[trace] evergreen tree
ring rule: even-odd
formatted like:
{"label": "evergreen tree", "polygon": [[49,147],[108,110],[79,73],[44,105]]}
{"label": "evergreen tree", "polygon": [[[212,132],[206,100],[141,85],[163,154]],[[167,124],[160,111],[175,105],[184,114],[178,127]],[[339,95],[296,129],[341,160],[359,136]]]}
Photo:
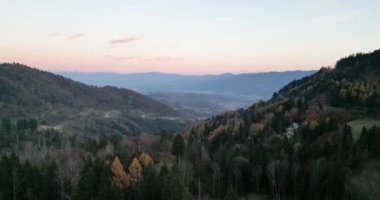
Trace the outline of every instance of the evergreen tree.
{"label": "evergreen tree", "polygon": [[85,161],[85,164],[80,174],[80,177],[75,189],[72,199],[75,200],[82,200],[95,199],[97,193],[96,188],[97,183],[96,180],[97,175],[94,170],[94,166],[93,162],[91,158],[90,158]]}
{"label": "evergreen tree", "polygon": [[44,190],[42,189],[46,186],[43,185],[45,176],[43,177],[39,168],[33,165],[28,161],[25,161],[25,162],[22,166],[19,178],[21,178],[19,182],[21,187],[20,192],[21,196],[25,199],[43,199],[43,194]]}
{"label": "evergreen tree", "polygon": [[185,144],[184,140],[180,134],[177,134],[174,138],[174,139],[172,147],[172,154],[177,157],[183,157],[183,156],[185,149]]}
{"label": "evergreen tree", "polygon": [[344,125],[342,136],[342,148],[344,159],[348,159],[347,158],[350,153],[353,141],[352,131],[351,130],[350,126],[346,125]]}
{"label": "evergreen tree", "polygon": [[42,166],[42,172],[43,176],[42,181],[42,195],[41,199],[43,200],[47,200],[58,199],[59,195],[59,185],[57,173],[57,166],[54,160],[50,160],[48,158]]}
{"label": "evergreen tree", "polygon": [[181,180],[179,172],[175,169],[164,176],[162,184],[163,188],[162,189],[161,195],[161,199],[170,200],[181,200],[186,199],[186,192],[183,183],[183,181]]}
{"label": "evergreen tree", "polygon": [[9,133],[11,130],[11,122],[10,118],[8,118],[4,117],[4,119],[3,117],[1,121],[2,127],[2,129],[7,133]]}
{"label": "evergreen tree", "polygon": [[9,200],[16,198],[17,198],[18,186],[18,170],[20,166],[19,165],[19,161],[15,155],[11,155],[10,157],[3,155],[0,164],[0,199]]}
{"label": "evergreen tree", "polygon": [[139,185],[138,189],[139,193],[138,198],[140,200],[152,200],[159,199],[161,196],[161,181],[157,175],[156,174],[152,166],[151,165],[144,168],[144,177],[140,184]]}
{"label": "evergreen tree", "polygon": [[236,192],[233,188],[234,187],[229,187],[229,188],[226,195],[224,199],[227,200],[238,200],[239,198]]}

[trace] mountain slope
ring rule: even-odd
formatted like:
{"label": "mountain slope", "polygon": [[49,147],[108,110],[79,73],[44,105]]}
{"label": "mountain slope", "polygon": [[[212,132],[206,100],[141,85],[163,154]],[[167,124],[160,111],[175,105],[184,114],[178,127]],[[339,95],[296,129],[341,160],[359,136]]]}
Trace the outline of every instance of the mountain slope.
{"label": "mountain slope", "polygon": [[[204,150],[207,163],[219,169],[218,173],[230,175],[224,184],[224,189],[228,188],[231,179],[236,181],[237,187],[241,194],[252,192],[259,194],[265,194],[275,199],[379,199],[379,192],[368,192],[367,187],[376,188],[380,183],[379,168],[374,167],[380,163],[380,128],[371,126],[380,123],[380,50],[367,54],[357,54],[339,60],[334,68],[323,68],[313,75],[291,82],[276,93],[269,101],[257,103],[246,109],[222,113],[193,127],[189,132]],[[207,173],[212,174],[210,169]]]}
{"label": "mountain slope", "polygon": [[159,131],[163,129],[176,130],[183,128],[183,124],[179,123],[173,118],[177,116],[177,113],[169,107],[136,92],[129,90],[106,86],[101,88],[86,85],[54,74],[34,69],[18,64],[0,64],[0,106],[2,111],[0,117],[15,117],[34,118],[46,125],[66,128],[82,132],[101,131],[110,131],[113,127],[122,132],[136,133],[142,131]]}
{"label": "mountain slope", "polygon": [[272,100],[281,99],[275,97],[286,97],[290,98],[298,96],[303,96],[307,99],[322,104],[338,107],[364,109],[364,111],[376,111],[379,109],[380,79],[380,49],[369,54],[358,54],[349,56],[338,61],[334,69],[326,68],[322,68],[319,72],[314,75],[298,80],[292,82],[279,91],[279,96],[275,96]]}
{"label": "mountain slope", "polygon": [[[320,118],[320,115],[327,115],[343,122],[359,117],[363,117],[369,114],[378,114],[380,111],[380,49],[369,54],[360,54],[349,56],[338,61],[335,68],[322,68],[315,74],[291,82],[275,93],[269,101],[253,104],[249,109],[227,112],[212,118],[204,124],[199,125],[196,129],[205,125],[209,126],[204,133],[208,133],[222,126],[227,126],[238,123],[240,128],[250,128],[251,125],[264,119],[266,128],[271,128],[271,121],[277,116],[287,117],[291,118],[285,123],[280,125],[279,133],[293,122],[303,123],[306,120],[313,120],[310,118]],[[265,115],[274,115],[267,119]],[[297,115],[297,117],[293,117],[289,115]],[[316,116],[309,116],[312,114]]]}

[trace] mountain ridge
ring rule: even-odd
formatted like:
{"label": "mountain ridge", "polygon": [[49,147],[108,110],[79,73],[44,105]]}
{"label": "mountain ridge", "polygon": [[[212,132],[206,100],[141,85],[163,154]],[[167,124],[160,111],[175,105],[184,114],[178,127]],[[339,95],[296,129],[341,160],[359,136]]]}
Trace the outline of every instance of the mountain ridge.
{"label": "mountain ridge", "polygon": [[[112,85],[125,88],[136,88],[140,91],[144,91],[145,93],[156,92],[162,92],[162,88],[168,91],[178,90],[189,91],[187,90],[198,91],[209,91],[208,86],[215,83],[212,81],[238,81],[239,77],[245,78],[250,77],[252,82],[255,83],[255,79],[264,76],[269,77],[272,75],[278,75],[279,81],[286,82],[292,81],[295,76],[297,78],[314,73],[314,70],[307,71],[297,70],[292,71],[276,72],[245,73],[233,74],[227,73],[216,75],[192,75],[168,74],[159,72],[139,73],[122,74],[120,73],[94,73],[62,72],[57,72],[58,74],[92,85],[102,86],[107,85]],[[250,90],[251,95],[255,90],[255,88]],[[145,79],[143,83],[138,81]],[[214,92],[220,92],[220,90]]]}
{"label": "mountain ridge", "polygon": [[285,72],[271,72],[257,73],[235,74],[227,73],[219,75],[202,75],[198,76],[155,73],[121,74],[107,73],[61,73],[61,75],[92,85],[102,86],[107,85],[112,85],[124,88],[129,88],[142,93],[175,109],[184,117],[194,120],[207,118],[225,111],[240,108],[245,108],[259,100],[268,100],[273,94],[273,93],[292,80],[315,73],[315,71],[289,71]]}
{"label": "mountain ridge", "polygon": [[[380,164],[380,54],[380,50],[365,54],[356,54],[339,60],[334,68],[322,68],[315,74],[293,81],[275,93],[271,99],[253,104],[247,109],[241,109],[225,112],[203,121],[189,129],[190,141],[196,141],[203,151],[200,159],[204,159],[212,168],[208,171],[209,175],[217,169],[219,174],[230,174],[224,181],[224,190],[229,187],[230,177],[241,185],[235,187],[241,194],[246,195],[253,191],[256,194],[265,194],[274,199],[356,199],[379,199],[379,192],[369,192],[368,188],[376,188],[380,183]],[[202,175],[207,176],[207,172]]]}
{"label": "mountain ridge", "polygon": [[153,121],[158,120],[169,125],[173,125],[178,130],[173,120],[165,120],[174,117],[178,117],[178,113],[169,107],[134,91],[109,86],[105,87],[100,87],[88,86],[82,83],[48,72],[42,71],[19,64],[14,63],[10,64],[5,63],[0,65],[0,98],[2,110],[1,117],[14,117],[23,116],[26,118],[35,118],[48,124],[56,124],[64,121],[68,121],[72,127],[72,123],[76,124],[74,120],[83,118],[84,123],[95,124],[90,115],[95,115],[98,121],[102,119],[102,115],[106,116],[106,113],[113,112],[115,115],[115,119],[108,119],[106,127],[110,126],[118,120],[124,121],[121,126],[126,132],[155,131],[161,130],[157,125],[152,129],[144,126],[145,121],[150,121],[140,116],[151,115]]}

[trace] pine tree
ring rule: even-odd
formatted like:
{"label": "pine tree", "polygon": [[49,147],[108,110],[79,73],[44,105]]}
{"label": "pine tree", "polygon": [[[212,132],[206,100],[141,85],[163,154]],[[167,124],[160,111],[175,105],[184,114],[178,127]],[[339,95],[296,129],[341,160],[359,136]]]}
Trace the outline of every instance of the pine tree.
{"label": "pine tree", "polygon": [[170,172],[164,176],[162,184],[163,188],[162,189],[161,195],[161,199],[170,200],[179,200],[186,199],[187,195],[186,196],[186,191],[185,189],[179,173],[178,170],[175,169]]}
{"label": "pine tree", "polygon": [[226,195],[224,199],[227,200],[238,200],[239,198],[235,190],[234,190],[231,186],[228,190]]}
{"label": "pine tree", "polygon": [[114,183],[114,179],[110,176],[112,169],[112,167],[111,167],[113,163],[110,165],[107,159],[105,162],[102,160],[97,160],[96,164],[97,168],[98,176],[98,182],[97,187],[98,185],[97,192],[97,200],[100,200],[121,199],[122,195],[123,194],[121,189],[115,184],[112,183]]}
{"label": "pine tree", "polygon": [[23,198],[28,199],[42,199],[43,197],[44,178],[41,173],[41,170],[37,167],[33,165],[28,161],[25,161],[21,168],[20,174],[19,178],[21,178],[19,182],[21,187],[20,193]]}
{"label": "pine tree", "polygon": [[350,126],[346,125],[344,125],[342,137],[342,148],[344,159],[348,159],[347,158],[351,150],[352,145],[353,141],[352,131],[351,130]]}
{"label": "pine tree", "polygon": [[152,166],[150,165],[144,168],[144,177],[142,181],[140,183],[138,188],[139,196],[138,194],[138,199],[143,200],[148,200],[159,199],[161,195],[161,183],[159,178],[156,174]]}
{"label": "pine tree", "polygon": [[59,195],[59,185],[57,173],[57,166],[54,160],[46,160],[42,167],[43,171],[42,172],[43,176],[42,181],[43,188],[42,193],[42,200],[47,200],[58,199]]}
{"label": "pine tree", "polygon": [[0,199],[10,200],[13,199],[17,199],[18,190],[18,173],[20,165],[18,159],[14,154],[9,157],[3,155],[0,164]]}
{"label": "pine tree", "polygon": [[184,140],[180,134],[177,134],[174,139],[172,147],[172,154],[178,158],[182,157],[184,153],[185,149],[185,145]]}
{"label": "pine tree", "polygon": [[94,170],[94,166],[93,162],[91,158],[90,158],[85,161],[85,164],[80,174],[80,177],[78,182],[76,185],[74,193],[72,199],[75,200],[80,200],[95,199],[96,195],[96,186],[97,184],[96,179],[97,175]]}

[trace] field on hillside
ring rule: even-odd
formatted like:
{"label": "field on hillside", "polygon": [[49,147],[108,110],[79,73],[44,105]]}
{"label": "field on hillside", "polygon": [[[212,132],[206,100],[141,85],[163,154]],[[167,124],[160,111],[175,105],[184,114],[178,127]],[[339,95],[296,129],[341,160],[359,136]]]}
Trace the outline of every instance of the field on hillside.
{"label": "field on hillside", "polygon": [[359,119],[348,122],[347,124],[351,127],[354,139],[356,140],[358,139],[363,128],[364,127],[366,127],[368,129],[374,126],[380,126],[380,119],[373,119],[367,118],[369,119]]}

